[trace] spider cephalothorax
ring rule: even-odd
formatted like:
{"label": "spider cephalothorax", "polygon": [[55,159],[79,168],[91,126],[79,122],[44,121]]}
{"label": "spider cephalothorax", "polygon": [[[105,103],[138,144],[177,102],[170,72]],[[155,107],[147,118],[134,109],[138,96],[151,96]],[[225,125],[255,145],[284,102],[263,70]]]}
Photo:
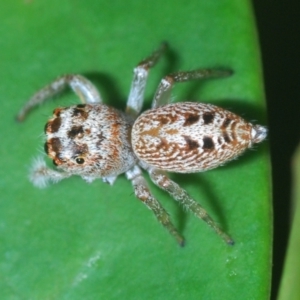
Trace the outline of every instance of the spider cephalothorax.
{"label": "spider cephalothorax", "polygon": [[105,177],[116,176],[127,171],[135,165],[137,160],[132,150],[130,136],[133,119],[121,112],[104,104],[79,104],[79,105],[55,109],[53,117],[48,122],[45,127],[45,131],[47,139],[45,146],[45,151],[57,167],[65,172],[80,175],[89,180],[101,177]]}

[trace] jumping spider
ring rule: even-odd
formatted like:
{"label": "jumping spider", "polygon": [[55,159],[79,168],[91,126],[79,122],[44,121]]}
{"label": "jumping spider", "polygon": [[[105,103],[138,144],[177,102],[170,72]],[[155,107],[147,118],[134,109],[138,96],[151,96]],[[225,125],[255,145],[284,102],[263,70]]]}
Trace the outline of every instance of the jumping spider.
{"label": "jumping spider", "polygon": [[21,122],[30,110],[60,92],[68,85],[77,94],[83,104],[56,108],[51,119],[47,123],[45,127],[46,140],[45,151],[59,171],[49,169],[41,158],[34,163],[30,178],[35,186],[44,187],[50,181],[55,183],[73,175],[79,175],[89,183],[98,178],[112,185],[118,176],[123,173],[132,183],[135,194],[155,215],[157,219],[176,239],[180,245],[184,245],[184,239],[171,222],[168,214],[157,200],[152,195],[142,174],[141,168],[148,172],[152,181],[198,217],[203,220],[228,244],[234,244],[233,239],[218,226],[199,203],[194,200],[188,193],[166,175],[166,172],[188,173],[205,171],[219,166],[241,154],[244,150],[265,139],[267,132],[265,127],[248,123],[235,114],[210,104],[186,102],[180,103],[170,103],[170,92],[175,83],[204,78],[229,76],[230,71],[206,69],[170,74],[161,80],[153,100],[152,109],[141,113],[146,83],[150,67],[154,66],[166,47],[163,43],[159,48],[134,69],[134,75],[125,113],[104,104],[96,87],[87,79],[79,75],[65,75],[58,78],[35,94],[18,113],[17,118]]}

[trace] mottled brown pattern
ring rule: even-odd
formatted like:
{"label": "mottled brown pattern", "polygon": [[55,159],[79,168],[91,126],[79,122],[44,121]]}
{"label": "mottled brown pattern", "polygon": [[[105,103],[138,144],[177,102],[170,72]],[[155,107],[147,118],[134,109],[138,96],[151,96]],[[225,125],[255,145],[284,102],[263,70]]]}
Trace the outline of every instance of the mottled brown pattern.
{"label": "mottled brown pattern", "polygon": [[192,151],[198,148],[199,147],[199,143],[196,141],[192,139],[190,138],[192,137],[187,136],[183,136],[184,140],[185,139],[187,146],[187,151]]}
{"label": "mottled brown pattern", "polygon": [[214,113],[210,112],[205,112],[203,115],[203,120],[205,125],[212,123],[214,119]]}
{"label": "mottled brown pattern", "polygon": [[172,114],[164,115],[166,114],[161,114],[157,116],[153,116],[156,121],[160,121],[158,122],[162,125],[170,124],[174,123],[178,121],[178,115],[176,114]]}
{"label": "mottled brown pattern", "polygon": [[160,128],[158,127],[154,127],[148,130],[144,130],[141,134],[142,135],[149,135],[155,137],[159,135],[159,132]]}
{"label": "mottled brown pattern", "polygon": [[73,126],[67,133],[67,134],[70,139],[74,139],[76,137],[82,137],[82,136],[84,133],[83,127],[81,126]]}
{"label": "mottled brown pattern", "polygon": [[105,139],[105,138],[102,132],[101,132],[97,134],[97,140],[94,142],[96,142],[96,146],[100,148],[102,143]]}
{"label": "mottled brown pattern", "polygon": [[226,143],[230,143],[231,141],[226,131],[225,133],[224,131],[223,136],[224,140]]}
{"label": "mottled brown pattern", "polygon": [[48,141],[48,152],[49,154],[52,158],[59,153],[60,153],[60,152],[62,148],[61,142],[59,138],[53,138],[49,140]]}
{"label": "mottled brown pattern", "polygon": [[84,131],[85,135],[90,135],[91,133],[91,129],[89,128],[85,128]]}
{"label": "mottled brown pattern", "polygon": [[59,117],[62,110],[63,112],[64,108],[57,108],[53,110],[53,114],[57,117]]}
{"label": "mottled brown pattern", "polygon": [[203,139],[203,148],[206,152],[207,150],[210,151],[214,149],[214,145],[213,141],[211,137],[205,136]]}
{"label": "mottled brown pattern", "polygon": [[160,121],[161,124],[164,125],[169,123],[172,122],[170,118],[163,116],[162,116],[159,121]]}
{"label": "mottled brown pattern", "polygon": [[232,141],[235,142],[237,141],[236,134],[233,130],[231,133]]}
{"label": "mottled brown pattern", "polygon": [[88,118],[88,114],[85,109],[85,105],[76,105],[78,106],[74,107],[72,116],[75,117],[79,117],[83,119],[84,120]]}
{"label": "mottled brown pattern", "polygon": [[[162,149],[167,150],[169,147],[169,143],[165,140],[167,139],[161,138],[160,141],[160,145],[156,148],[158,149]],[[154,155],[157,153],[153,153]]]}
{"label": "mottled brown pattern", "polygon": [[74,142],[73,147],[73,157],[75,158],[79,157],[83,157],[87,155],[89,153],[89,149],[87,144],[75,144]]}
{"label": "mottled brown pattern", "polygon": [[185,117],[185,121],[183,125],[184,126],[189,126],[193,124],[198,122],[200,117],[199,115],[191,114],[187,114]]}
{"label": "mottled brown pattern", "polygon": [[232,120],[230,118],[226,118],[223,123],[221,127],[222,129],[226,129],[231,122]]}
{"label": "mottled brown pattern", "polygon": [[[109,114],[108,119],[111,123],[110,131],[111,139],[111,144],[110,153],[108,153],[109,160],[111,160],[106,165],[106,172],[110,172],[116,168],[116,164],[119,159],[120,155],[120,149],[122,148],[121,141],[119,138],[120,134],[121,125],[119,121],[119,116],[116,114]],[[114,161],[116,163],[111,163]]]}
{"label": "mottled brown pattern", "polygon": [[167,128],[166,133],[170,135],[175,135],[179,133],[178,129],[168,129]]}
{"label": "mottled brown pattern", "polygon": [[46,124],[44,129],[45,133],[54,133],[58,131],[61,125],[61,118],[59,117],[57,117],[53,119],[48,121]]}

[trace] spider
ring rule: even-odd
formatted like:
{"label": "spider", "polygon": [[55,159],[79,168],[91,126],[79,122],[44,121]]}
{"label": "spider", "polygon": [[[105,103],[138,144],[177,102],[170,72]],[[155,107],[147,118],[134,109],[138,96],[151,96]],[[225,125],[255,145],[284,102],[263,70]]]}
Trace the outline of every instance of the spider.
{"label": "spider", "polygon": [[18,113],[17,120],[22,121],[31,109],[57,94],[68,86],[79,96],[82,104],[56,108],[45,127],[46,140],[44,148],[47,155],[54,161],[57,171],[47,167],[43,159],[39,158],[34,163],[29,177],[34,185],[41,188],[51,182],[55,183],[73,175],[80,175],[87,183],[99,178],[112,185],[120,174],[124,173],[133,186],[135,196],[140,200],[153,212],[157,219],[175,238],[180,245],[184,246],[184,239],[171,222],[169,215],[152,194],[142,174],[142,169],[148,172],[152,182],[168,193],[183,206],[205,222],[229,245],[233,245],[234,241],[208,214],[205,209],[182,188],[167,176],[167,172],[187,173],[200,172],[215,168],[236,157],[249,147],[265,139],[267,132],[265,127],[248,123],[240,117],[222,108],[209,104],[188,102],[170,103],[171,90],[175,83],[205,78],[230,76],[231,72],[226,70],[204,69],[170,74],[162,79],[153,98],[152,109],[141,113],[147,79],[150,68],[154,66],[167,47],[166,43],[162,43],[159,48],[134,68],[134,74],[125,112],[120,111],[103,103],[99,92],[89,80],[80,75],[63,75],[34,94]]}

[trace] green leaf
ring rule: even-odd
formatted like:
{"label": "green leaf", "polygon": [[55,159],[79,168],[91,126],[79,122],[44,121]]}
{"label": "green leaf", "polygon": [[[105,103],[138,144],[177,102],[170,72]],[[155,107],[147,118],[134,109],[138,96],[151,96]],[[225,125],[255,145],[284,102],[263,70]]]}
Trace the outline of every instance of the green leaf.
{"label": "green leaf", "polygon": [[267,299],[270,291],[271,243],[270,169],[266,143],[260,145],[237,160],[221,168],[201,174],[183,175],[172,174],[171,177],[189,192],[236,241],[233,247],[228,246],[201,221],[185,211],[167,195],[151,184],[151,190],[169,212],[173,221],[187,240],[185,248],[180,248],[142,203],[135,199],[130,182],[120,175],[112,188],[98,180],[89,185],[76,176],[42,190],[34,188],[28,180],[28,172],[33,158],[41,152],[43,147],[43,127],[53,108],[79,102],[73,94],[67,93],[31,113],[23,124],[17,124],[13,118],[31,94],[57,76],[66,73],[81,73],[91,79],[99,88],[106,103],[124,109],[134,66],[165,40],[170,43],[170,50],[164,59],[151,72],[146,94],[145,108],[149,108],[154,91],[161,78],[169,72],[199,68],[226,68],[235,71],[230,78],[180,84],[173,90],[174,101],[193,100],[213,103],[240,114],[246,119],[265,124],[265,109],[259,50],[254,19],[250,1],[231,0],[215,1],[165,1],[153,0],[149,2],[133,0],[123,1],[68,0],[36,1],[8,1],[0,5],[1,26],[0,31],[2,75],[1,79],[2,111],[1,118],[0,229],[0,287],[2,299],[240,299]]}
{"label": "green leaf", "polygon": [[299,284],[300,274],[300,264],[299,260],[300,242],[299,228],[300,228],[300,166],[300,149],[298,146],[293,162],[293,198],[294,198],[292,210],[293,212],[292,225],[286,258],[285,259],[284,269],[281,282],[278,300],[283,300],[287,299],[292,300],[296,300],[299,298],[300,290]]}

